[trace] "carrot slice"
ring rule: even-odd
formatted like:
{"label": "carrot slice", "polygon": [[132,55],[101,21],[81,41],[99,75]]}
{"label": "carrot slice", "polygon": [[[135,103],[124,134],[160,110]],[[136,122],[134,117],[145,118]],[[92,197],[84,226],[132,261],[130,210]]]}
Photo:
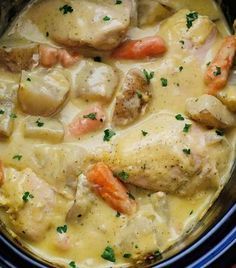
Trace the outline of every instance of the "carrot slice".
{"label": "carrot slice", "polygon": [[88,171],[87,176],[88,181],[90,182],[94,191],[99,195],[114,209],[118,212],[130,215],[135,212],[136,208],[136,204],[135,200],[131,199],[128,194],[128,191],[122,182],[121,182],[115,177],[114,177],[112,172],[109,167],[105,163],[99,162],[93,166],[91,170]]}
{"label": "carrot slice", "polygon": [[97,105],[88,109],[84,111],[83,110],[82,115],[79,115],[75,117],[75,118],[69,126],[69,131],[72,136],[77,137],[97,130],[103,126],[105,119],[105,113],[102,108],[101,106]]}
{"label": "carrot slice", "polygon": [[165,42],[161,37],[157,36],[152,36],[154,37],[148,37],[138,40],[127,40],[116,49],[113,52],[111,56],[114,58],[119,59],[128,59],[132,60],[137,59],[144,59],[148,57],[155,57],[166,52],[167,48]]}
{"label": "carrot slice", "polygon": [[230,71],[230,70],[232,66],[236,51],[236,36],[229,36],[224,39],[222,46],[221,46],[214,59],[209,66],[205,74],[204,80],[206,85],[208,85],[209,91],[208,89],[208,94],[210,94],[214,95],[220,90],[226,86]]}

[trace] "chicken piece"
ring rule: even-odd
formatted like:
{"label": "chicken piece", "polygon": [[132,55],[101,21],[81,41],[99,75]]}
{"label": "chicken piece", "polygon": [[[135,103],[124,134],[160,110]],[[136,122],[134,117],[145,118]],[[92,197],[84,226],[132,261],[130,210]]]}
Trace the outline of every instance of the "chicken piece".
{"label": "chicken piece", "polygon": [[20,86],[18,92],[18,99],[21,107],[24,112],[32,115],[43,116],[49,116],[55,114],[61,108],[65,101],[69,93],[70,89],[70,84],[69,82],[62,72],[62,71],[55,69],[49,70],[40,69],[30,72],[22,71]]}
{"label": "chicken piece", "polygon": [[144,0],[140,0],[138,6],[138,23],[140,27],[144,26],[149,25],[160,22],[162,20],[168,17],[172,14],[173,10],[161,4],[160,3],[158,0],[150,0],[148,1]]}
{"label": "chicken piece", "polygon": [[[86,150],[79,146],[75,144],[49,145],[42,144],[34,146],[31,156],[32,160],[31,168],[42,178],[48,183],[49,183],[54,190],[68,198],[73,200],[77,185],[77,180],[78,176],[84,168],[84,161],[87,154]],[[19,162],[22,162],[28,159],[23,159]]]}
{"label": "chicken piece", "polygon": [[[109,50],[115,48],[125,36],[131,21],[133,6],[132,0],[123,0],[121,4],[115,4],[113,0],[83,0],[79,1],[75,0],[71,0],[65,5],[59,0],[45,0],[34,4],[27,15],[27,18],[40,27],[45,32],[49,32],[50,38],[59,43],[70,47],[87,46],[102,50]],[[44,16],[39,15],[44,13]]]}
{"label": "chicken piece", "polygon": [[79,59],[79,54],[74,51],[68,51],[64,49],[60,49],[48,46],[49,45],[40,45],[39,48],[39,53],[40,63],[43,67],[50,68],[54,66],[59,63],[65,68],[68,68],[74,65]]}
{"label": "chicken piece", "polygon": [[91,191],[87,178],[82,173],[78,178],[76,193],[74,203],[68,212],[66,217],[66,221],[70,223],[78,223],[79,220],[88,213],[93,204],[95,200],[95,198]]}
{"label": "chicken piece", "polygon": [[227,83],[230,72],[230,70],[232,67],[236,52],[236,36],[227,36],[224,40],[221,47],[217,53],[215,57],[211,63],[208,67],[204,77],[205,83],[208,87],[208,93],[214,95],[216,95],[218,91],[225,87]]}
{"label": "chicken piece", "polygon": [[8,214],[14,230],[18,234],[24,238],[34,242],[40,242],[45,236],[46,232],[50,227],[52,222],[54,209],[56,202],[56,197],[54,192],[47,183],[42,180],[34,174],[30,168],[19,172],[11,168],[4,168],[5,178],[4,182],[0,189],[1,195],[0,206],[4,208]]}
{"label": "chicken piece", "polygon": [[113,95],[115,90],[118,83],[118,75],[114,69],[110,66],[102,63],[91,61],[93,60],[83,60],[76,74],[76,79],[74,83],[74,93],[76,97],[81,97],[96,100],[105,101],[110,101]]}
{"label": "chicken piece", "polygon": [[151,98],[151,88],[149,82],[145,77],[144,73],[137,69],[131,69],[126,75],[121,89],[117,97],[116,96],[116,101],[113,116],[113,123],[118,126],[124,126],[129,124],[133,122],[141,115],[145,113],[148,104]]}
{"label": "chicken piece", "polygon": [[136,210],[136,203],[130,196],[128,191],[124,185],[114,176],[108,166],[101,162],[99,162],[92,167],[86,174],[87,178],[91,185],[91,188],[109,204],[112,208],[121,213],[127,214],[129,215],[133,214]]}
{"label": "chicken piece", "polygon": [[94,106],[89,108],[82,112],[82,115],[79,115],[74,118],[72,122],[69,126],[69,130],[70,134],[74,137],[79,137],[88,133],[93,132],[101,128],[104,124],[106,116],[104,111],[102,107],[100,105],[96,105]]}
{"label": "chicken piece", "polygon": [[[208,143],[209,137],[218,137],[216,131],[210,132],[206,129],[199,126],[192,121],[186,119],[183,121],[176,120],[175,115],[167,112],[161,112],[163,113],[153,114],[144,121],[131,128],[126,130],[124,134],[117,138],[113,150],[114,154],[108,153],[103,155],[102,161],[108,165],[115,174],[124,171],[129,174],[126,182],[149,190],[160,191],[181,195],[190,195],[202,189],[205,189],[218,187],[220,177],[227,167],[227,163],[230,161],[232,154],[232,149],[227,141],[223,142],[225,138],[221,137],[213,145]],[[146,131],[145,137],[142,131]]]}
{"label": "chicken piece", "polygon": [[33,66],[37,66],[38,64],[38,44],[33,44],[29,43],[29,44],[21,46],[13,47],[0,47],[0,65],[4,67],[7,67],[10,71],[15,72],[20,72],[23,70],[30,70]]}
{"label": "chicken piece", "polygon": [[47,140],[54,142],[60,142],[63,140],[64,136],[64,128],[62,124],[59,120],[50,118],[30,116],[26,118],[24,126],[24,136],[28,138],[44,139]]}
{"label": "chicken piece", "polygon": [[188,116],[192,119],[200,123],[209,127],[220,128],[226,128],[230,127],[235,126],[236,122],[236,118],[234,114],[229,111],[228,110],[216,97],[209,95],[203,95],[197,98],[191,98],[187,99],[185,106],[185,109]]}

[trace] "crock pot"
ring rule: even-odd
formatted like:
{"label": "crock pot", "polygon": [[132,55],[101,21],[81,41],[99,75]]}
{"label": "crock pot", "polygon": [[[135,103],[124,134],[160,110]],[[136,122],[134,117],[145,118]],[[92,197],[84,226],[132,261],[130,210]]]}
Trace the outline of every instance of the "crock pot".
{"label": "crock pot", "polygon": [[[230,180],[224,188],[220,195],[213,205],[197,225],[194,230],[163,254],[162,258],[159,256],[148,256],[139,267],[151,267],[155,268],[168,267],[188,267],[192,268],[203,267],[228,267],[233,264],[236,259],[234,255],[236,251],[236,185],[235,181],[236,177],[236,166],[234,166]],[[6,231],[0,221],[0,267],[5,268],[20,268],[37,267],[41,268],[54,267],[56,266],[46,262],[33,255],[23,248],[18,241],[13,239]],[[0,34],[2,34],[13,18],[29,1],[27,0],[0,0]],[[236,0],[219,0],[218,2],[221,6],[229,25],[233,25],[233,22],[236,17]],[[218,262],[221,256],[222,261]]]}

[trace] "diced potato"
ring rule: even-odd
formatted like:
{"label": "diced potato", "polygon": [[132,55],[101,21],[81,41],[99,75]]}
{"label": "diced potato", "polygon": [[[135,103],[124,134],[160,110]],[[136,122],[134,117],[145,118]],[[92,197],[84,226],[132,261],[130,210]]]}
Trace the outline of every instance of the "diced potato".
{"label": "diced potato", "polygon": [[144,0],[140,0],[139,3],[138,12],[138,16],[139,26],[150,25],[154,23],[157,23],[162,20],[168,17],[172,14],[171,10],[160,4],[158,0],[150,0],[148,1]]}
{"label": "diced potato", "polygon": [[232,111],[232,112],[236,112],[236,89],[235,85],[230,86],[224,87],[226,88],[222,90],[217,93],[217,98],[220,99],[221,102],[228,107],[228,109]]}
{"label": "diced potato", "polygon": [[7,67],[10,71],[15,72],[19,72],[23,70],[28,70],[32,68],[33,66],[38,64],[38,44],[28,44],[28,45],[16,47],[0,47],[0,63],[3,67]]}
{"label": "diced potato", "polygon": [[81,67],[77,75],[75,85],[75,95],[80,96],[91,99],[96,99],[100,100],[109,101],[112,97],[116,87],[118,83],[118,76],[114,69],[110,66],[105,64],[86,60],[81,63]]}
{"label": "diced potato", "polygon": [[20,86],[18,92],[18,99],[21,107],[24,112],[32,115],[43,116],[49,116],[56,113],[61,107],[65,101],[69,93],[70,89],[70,84],[69,82],[61,71],[55,69],[51,70],[40,69],[30,72],[22,71]]}
{"label": "diced potato", "polygon": [[49,140],[55,142],[59,142],[63,140],[64,134],[64,128],[62,124],[59,120],[50,118],[30,116],[26,118],[24,128],[24,135],[25,137],[34,138],[44,139]]}
{"label": "diced potato", "polygon": [[12,134],[14,125],[14,118],[13,118],[15,106],[11,101],[8,101],[0,100],[0,133],[1,135],[9,137]]}
{"label": "diced potato", "polygon": [[235,126],[236,121],[236,117],[234,114],[227,110],[227,109],[216,97],[209,95],[205,94],[197,98],[191,98],[187,99],[185,108],[187,113],[189,117],[196,121],[200,122],[200,123],[210,127],[221,128],[225,128]]}

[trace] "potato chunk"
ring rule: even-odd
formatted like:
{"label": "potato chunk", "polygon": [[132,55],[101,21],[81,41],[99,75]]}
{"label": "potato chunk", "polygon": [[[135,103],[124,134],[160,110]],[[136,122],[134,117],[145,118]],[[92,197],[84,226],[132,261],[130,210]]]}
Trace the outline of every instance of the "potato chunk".
{"label": "potato chunk", "polygon": [[85,98],[101,100],[105,101],[109,101],[112,97],[116,87],[118,83],[118,76],[114,69],[110,66],[105,64],[86,60],[81,63],[80,67],[77,74],[75,84],[75,88],[74,92],[76,96],[80,96]]}
{"label": "potato chunk", "polygon": [[113,117],[113,121],[115,125],[120,126],[124,126],[131,123],[137,119],[140,115],[144,113],[149,102],[151,98],[151,91],[149,83],[145,77],[143,72],[138,69],[131,69],[127,74],[124,81],[120,92],[116,99],[115,107]]}
{"label": "potato chunk", "polygon": [[11,47],[0,47],[0,63],[3,67],[7,67],[10,71],[15,72],[19,72],[23,70],[28,70],[32,68],[33,66],[38,64],[38,44],[30,44],[32,43],[23,46]]}
{"label": "potato chunk", "polygon": [[59,120],[50,118],[30,116],[26,118],[24,128],[24,135],[25,137],[34,138],[44,139],[49,140],[55,142],[59,142],[63,140],[64,134],[64,128],[62,124]]}
{"label": "potato chunk", "polygon": [[23,71],[21,78],[20,87],[18,91],[18,99],[21,107],[24,112],[32,115],[43,116],[49,116],[56,113],[61,107],[65,101],[69,93],[70,89],[70,83],[66,78],[61,71],[55,69],[49,70],[40,69],[30,72]]}
{"label": "potato chunk", "polygon": [[235,112],[236,112],[236,90],[235,85],[228,85],[228,86],[218,92],[216,96],[223,104],[227,106],[230,111]]}
{"label": "potato chunk", "polygon": [[215,97],[210,95],[205,94],[197,98],[191,98],[187,99],[185,108],[187,113],[190,118],[203,124],[210,127],[221,128],[225,128],[235,126],[236,120],[236,116],[229,111],[228,111],[226,107]]}

